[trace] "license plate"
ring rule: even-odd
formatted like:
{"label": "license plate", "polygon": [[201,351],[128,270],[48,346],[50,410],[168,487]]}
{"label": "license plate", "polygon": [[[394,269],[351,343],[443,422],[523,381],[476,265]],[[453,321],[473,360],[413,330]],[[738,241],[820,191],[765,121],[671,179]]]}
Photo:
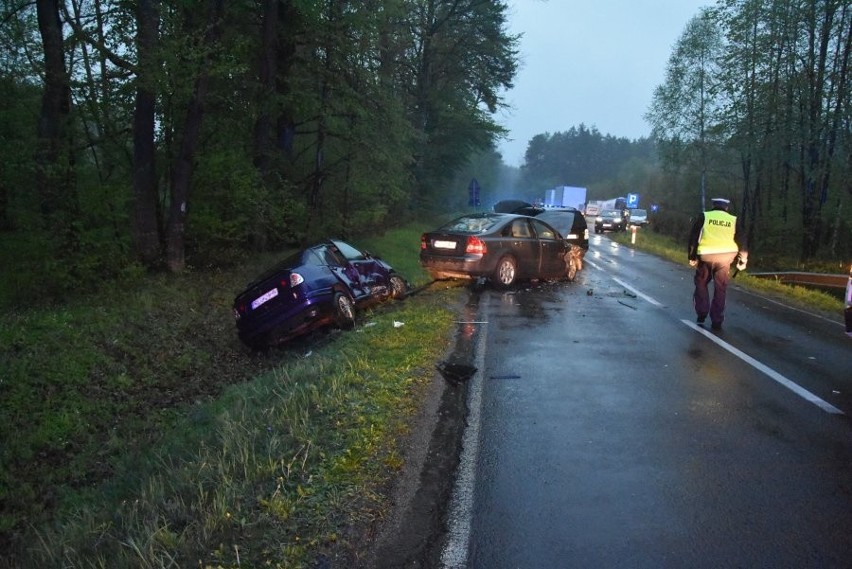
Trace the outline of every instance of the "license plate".
{"label": "license plate", "polygon": [[252,309],[255,309],[266,302],[278,295],[278,291],[276,287],[252,301],[251,306]]}
{"label": "license plate", "polygon": [[434,247],[438,249],[455,249],[457,244],[453,241],[436,240],[433,244]]}

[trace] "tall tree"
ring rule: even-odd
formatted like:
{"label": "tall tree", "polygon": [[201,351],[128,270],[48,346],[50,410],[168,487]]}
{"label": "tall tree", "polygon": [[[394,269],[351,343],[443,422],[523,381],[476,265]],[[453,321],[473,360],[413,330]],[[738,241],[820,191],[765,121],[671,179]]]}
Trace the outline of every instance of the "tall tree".
{"label": "tall tree", "polygon": [[134,246],[139,259],[149,267],[157,261],[161,253],[160,230],[158,204],[155,134],[157,67],[158,63],[157,50],[159,34],[159,0],[138,0],[136,7],[137,41],[137,67],[135,103],[133,117],[133,200],[132,233]]}
{"label": "tall tree", "polygon": [[466,161],[473,152],[487,149],[504,131],[489,118],[502,104],[500,89],[511,89],[517,66],[517,37],[506,32],[506,4],[498,0],[414,0],[410,17],[413,34],[413,68],[412,103],[413,123],[419,135],[420,146],[414,150],[416,178],[419,192],[425,196],[437,191]]}
{"label": "tall tree", "polygon": [[196,61],[194,86],[187,107],[178,150],[172,165],[169,211],[167,231],[167,264],[170,271],[179,272],[185,268],[185,241],[190,189],[195,157],[199,142],[204,112],[204,105],[207,97],[211,71],[218,38],[220,37],[224,13],[224,0],[207,0],[207,17],[203,24],[205,29],[199,46],[200,54]]}
{"label": "tall tree", "polygon": [[37,188],[41,191],[41,209],[47,227],[58,228],[64,239],[74,238],[68,234],[73,226],[68,216],[77,209],[76,198],[73,193],[72,156],[68,138],[69,134],[68,123],[71,111],[71,96],[70,83],[65,62],[64,40],[58,0],[36,0],[38,22],[44,55],[44,87],[41,110],[37,128],[39,143],[36,159]]}
{"label": "tall tree", "polygon": [[697,154],[696,160],[700,171],[700,208],[705,210],[707,174],[711,126],[717,121],[720,103],[717,97],[717,86],[718,64],[723,46],[721,32],[711,10],[703,8],[699,14],[691,19],[675,46],[667,66],[665,82],[656,88],[650,108],[646,116],[653,128],[654,136],[663,144],[687,143],[686,148],[694,149]]}

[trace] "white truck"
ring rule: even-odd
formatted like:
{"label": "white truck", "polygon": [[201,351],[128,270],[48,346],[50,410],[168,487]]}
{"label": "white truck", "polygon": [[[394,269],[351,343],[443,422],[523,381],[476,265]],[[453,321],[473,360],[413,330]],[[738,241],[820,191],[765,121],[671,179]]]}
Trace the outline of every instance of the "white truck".
{"label": "white truck", "polygon": [[545,191],[545,200],[544,205],[547,207],[572,207],[581,211],[585,211],[587,189],[583,187],[565,186],[559,186]]}

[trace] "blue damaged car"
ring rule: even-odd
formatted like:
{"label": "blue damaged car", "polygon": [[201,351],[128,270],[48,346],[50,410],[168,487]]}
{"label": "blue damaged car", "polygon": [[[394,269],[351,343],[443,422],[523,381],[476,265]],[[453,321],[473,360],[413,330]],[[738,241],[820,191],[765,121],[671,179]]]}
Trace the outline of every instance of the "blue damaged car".
{"label": "blue damaged car", "polygon": [[240,340],[253,349],[264,349],[325,326],[333,326],[350,330],[355,324],[356,310],[392,298],[402,298],[407,292],[409,283],[386,262],[343,241],[330,239],[317,243],[294,254],[265,272],[247,286],[234,300],[233,311]]}

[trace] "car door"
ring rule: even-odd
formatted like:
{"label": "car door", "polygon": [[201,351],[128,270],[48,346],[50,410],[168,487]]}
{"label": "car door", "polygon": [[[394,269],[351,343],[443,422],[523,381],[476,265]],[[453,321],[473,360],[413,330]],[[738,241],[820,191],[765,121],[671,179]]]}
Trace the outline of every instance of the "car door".
{"label": "car door", "polygon": [[518,265],[519,276],[524,277],[532,277],[538,275],[540,262],[540,251],[533,231],[527,218],[517,218],[512,221],[507,228],[509,233],[507,237],[510,240],[512,253],[516,260]]}
{"label": "car door", "polygon": [[536,218],[532,220],[533,228],[536,234],[540,260],[540,275],[546,277],[553,277],[565,274],[566,269],[564,259],[564,254],[566,251],[566,243],[558,233],[551,227]]}

